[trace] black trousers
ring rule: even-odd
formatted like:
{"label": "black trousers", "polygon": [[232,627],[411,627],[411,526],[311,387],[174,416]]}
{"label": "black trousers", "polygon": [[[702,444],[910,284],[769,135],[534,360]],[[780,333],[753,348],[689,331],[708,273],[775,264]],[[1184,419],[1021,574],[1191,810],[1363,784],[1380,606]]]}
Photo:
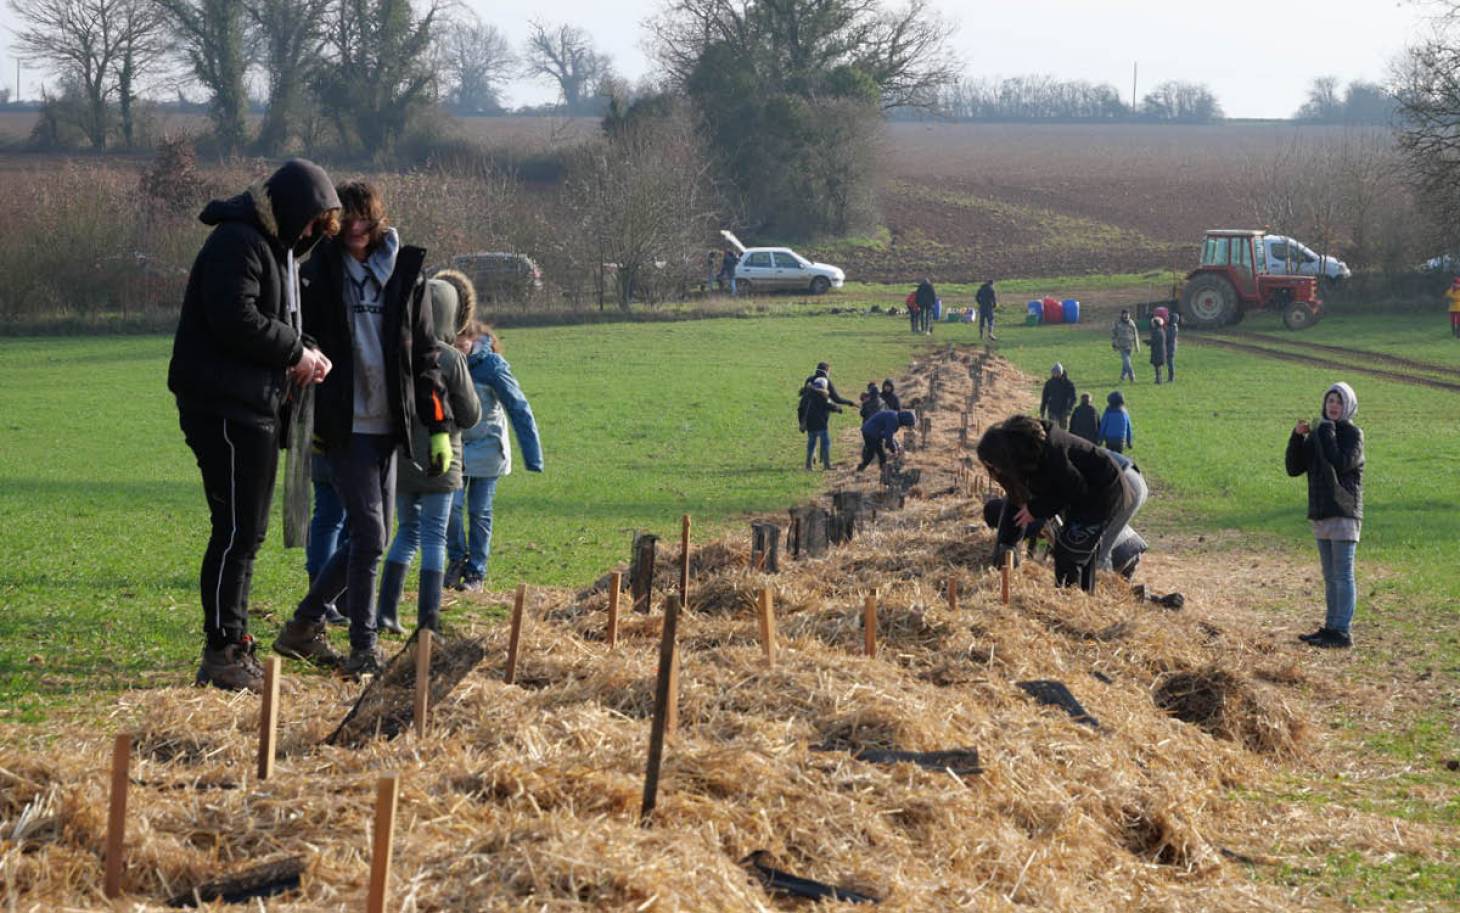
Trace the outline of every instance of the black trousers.
{"label": "black trousers", "polygon": [[885,465],[888,457],[885,447],[885,439],[880,436],[873,436],[863,433],[864,443],[861,462],[857,468],[859,471],[866,468],[875,456],[880,467]]}
{"label": "black trousers", "polygon": [[396,474],[395,439],[392,435],[353,434],[348,445],[326,452],[337,493],[344,505],[349,539],[348,545],[337,549],[316,576],[310,590],[296,610],[296,619],[313,622],[322,619],[326,605],[344,596],[341,608],[350,619],[350,641],[352,649],[369,649],[376,644],[375,583],[379,562],[387,543],[391,525]]}
{"label": "black trousers", "polygon": [[274,489],[279,453],[276,428],[266,428],[208,413],[181,412],[179,422],[188,446],[194,451],[210,513],[211,531],[200,571],[200,593],[204,616],[204,629],[209,646],[215,650],[240,641],[247,632],[249,594],[254,560],[265,538]]}

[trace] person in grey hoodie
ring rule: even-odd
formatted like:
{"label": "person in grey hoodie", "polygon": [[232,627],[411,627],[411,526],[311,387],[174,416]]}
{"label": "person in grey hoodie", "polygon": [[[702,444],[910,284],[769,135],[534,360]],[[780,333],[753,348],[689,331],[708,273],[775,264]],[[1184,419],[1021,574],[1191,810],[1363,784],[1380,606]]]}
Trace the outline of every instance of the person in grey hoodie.
{"label": "person in grey hoodie", "polygon": [[1315,424],[1303,419],[1295,424],[1286,448],[1285,467],[1289,477],[1307,475],[1308,517],[1317,543],[1325,588],[1326,614],[1322,627],[1298,638],[1313,646],[1324,648],[1346,648],[1352,646],[1350,628],[1356,605],[1355,555],[1360,536],[1363,514],[1364,434],[1352,421],[1357,409],[1357,397],[1350,386],[1339,381],[1325,390],[1321,416]]}
{"label": "person in grey hoodie", "polygon": [[1130,314],[1129,309],[1122,309],[1118,318],[1111,331],[1112,348],[1120,355],[1122,362],[1120,381],[1124,380],[1128,377],[1134,383],[1135,377],[1131,357],[1140,350],[1139,341],[1139,331]]}
{"label": "person in grey hoodie", "polygon": [[[481,406],[469,372],[466,357],[453,346],[457,335],[471,322],[475,296],[469,279],[459,272],[446,270],[436,274],[427,284],[433,324],[437,334],[437,356],[456,427],[448,434],[453,454],[446,473],[433,476],[409,460],[402,460],[396,487],[397,532],[382,569],[378,622],[380,628],[403,634],[397,618],[397,609],[409,565],[419,547],[422,556],[419,581],[417,627],[440,631],[439,614],[447,561],[447,531],[454,493],[462,487],[462,432],[474,427],[481,418]],[[432,433],[418,417],[411,432],[417,448]]]}

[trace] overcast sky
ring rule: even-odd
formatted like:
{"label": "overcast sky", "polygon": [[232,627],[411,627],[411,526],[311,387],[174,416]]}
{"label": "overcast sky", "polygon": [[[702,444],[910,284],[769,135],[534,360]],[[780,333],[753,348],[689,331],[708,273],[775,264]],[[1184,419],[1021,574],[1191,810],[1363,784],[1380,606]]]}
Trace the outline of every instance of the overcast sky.
{"label": "overcast sky", "polygon": [[[950,44],[974,77],[995,77],[1037,73],[1112,83],[1129,99],[1133,63],[1139,63],[1139,94],[1168,78],[1209,84],[1232,117],[1287,117],[1297,109],[1312,78],[1330,73],[1343,79],[1385,80],[1389,61],[1426,28],[1424,7],[1408,0],[1328,0],[1322,3],[1199,3],[1192,0],[930,0],[956,29]],[[643,49],[642,21],[661,7],[660,0],[462,0],[485,21],[500,27],[518,47],[526,35],[528,19],[539,17],[550,24],[567,21],[587,29],[623,75],[633,80],[648,73],[649,63]],[[15,63],[10,47],[15,19],[6,2],[0,8],[4,50],[0,50],[0,84],[15,87]],[[557,93],[552,87],[523,81],[508,86],[508,105],[552,101]],[[25,96],[33,98],[40,74],[24,74]]]}

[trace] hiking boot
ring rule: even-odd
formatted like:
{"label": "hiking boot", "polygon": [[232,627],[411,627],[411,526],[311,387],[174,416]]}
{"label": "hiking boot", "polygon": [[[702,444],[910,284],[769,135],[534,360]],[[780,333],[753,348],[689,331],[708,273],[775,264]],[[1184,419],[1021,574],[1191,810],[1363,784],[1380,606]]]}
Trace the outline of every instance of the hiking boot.
{"label": "hiking boot", "polygon": [[447,589],[456,589],[464,576],[467,568],[467,562],[465,558],[449,561],[443,580],[443,587]]}
{"label": "hiking boot", "polygon": [[342,658],[329,644],[326,632],[326,626],[323,620],[311,622],[294,619],[287,622],[272,646],[274,651],[290,658],[304,660],[322,667],[336,667]]}
{"label": "hiking boot", "polygon": [[1329,649],[1346,649],[1352,646],[1351,636],[1346,632],[1330,629],[1308,643],[1314,647]]}
{"label": "hiking boot", "polygon": [[262,691],[264,674],[262,667],[255,657],[255,641],[250,635],[244,635],[242,640],[215,650],[205,646],[202,656],[202,660],[195,679],[195,686],[212,686],[231,691],[247,691],[258,693]]}
{"label": "hiking boot", "polygon": [[383,669],[383,664],[377,648],[373,646],[366,648],[352,648],[349,656],[339,668],[346,677],[358,680],[366,676],[375,676],[380,674]]}
{"label": "hiking boot", "polygon": [[460,591],[476,593],[482,591],[484,583],[483,576],[468,571],[455,588]]}
{"label": "hiking boot", "polygon": [[323,619],[327,624],[334,625],[347,625],[349,621],[348,617],[341,613],[333,602],[325,606],[325,612]]}

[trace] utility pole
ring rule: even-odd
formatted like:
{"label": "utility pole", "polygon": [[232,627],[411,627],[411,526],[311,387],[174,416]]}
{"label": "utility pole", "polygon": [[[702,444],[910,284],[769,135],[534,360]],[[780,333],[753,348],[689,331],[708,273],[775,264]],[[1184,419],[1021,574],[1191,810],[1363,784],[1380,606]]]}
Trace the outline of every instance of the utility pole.
{"label": "utility pole", "polygon": [[1133,63],[1132,94],[1131,112],[1133,116],[1137,113],[1138,109],[1137,80],[1138,72],[1138,61]]}

